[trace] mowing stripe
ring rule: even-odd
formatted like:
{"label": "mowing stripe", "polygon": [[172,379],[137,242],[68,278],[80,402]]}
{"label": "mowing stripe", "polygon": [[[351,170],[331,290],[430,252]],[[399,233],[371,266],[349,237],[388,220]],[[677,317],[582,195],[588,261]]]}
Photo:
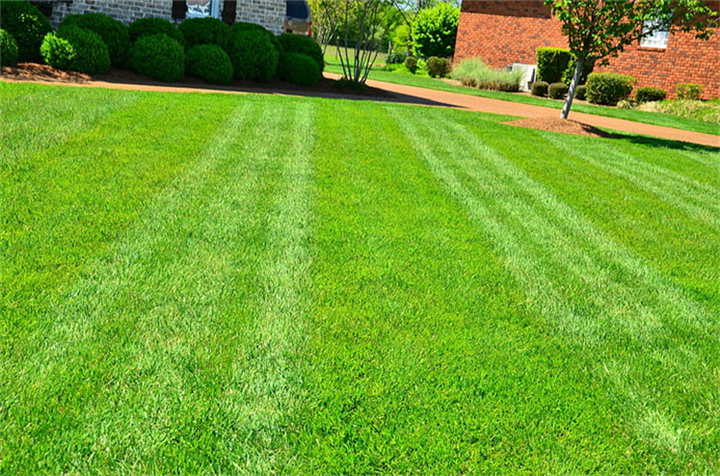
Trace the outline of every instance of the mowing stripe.
{"label": "mowing stripe", "polygon": [[[713,376],[692,374],[699,364],[716,369],[716,355],[703,355],[699,342],[707,341],[717,335],[717,320],[628,251],[606,236],[586,219],[483,142],[480,138],[458,123],[416,116],[396,117],[398,125],[445,189],[461,203],[472,220],[495,242],[509,269],[526,289],[530,305],[547,318],[549,323],[582,347],[594,349],[598,376],[614,383],[617,399],[629,403],[635,428],[640,436],[674,452],[702,437],[679,425],[657,401],[658,388],[648,388],[648,380],[663,387],[663,391],[677,393],[677,389],[668,385],[657,371],[680,375],[689,382],[700,382],[703,389],[713,388]],[[619,345],[630,353],[627,357],[613,355],[613,345]],[[698,401],[707,409],[708,392],[697,392]],[[637,379],[637,367],[643,370],[641,379]],[[636,295],[644,296],[640,303],[635,299]],[[452,141],[436,137],[453,137]]]}
{"label": "mowing stripe", "polygon": [[[187,173],[161,193],[125,238],[103,259],[98,261],[91,275],[78,281],[56,302],[52,324],[43,329],[42,342],[23,364],[10,397],[30,411],[5,423],[36,443],[8,442],[9,454],[36,462],[38,472],[81,472],[93,467],[105,472],[161,473],[268,473],[276,457],[280,430],[298,383],[290,367],[302,333],[302,299],[299,281],[309,258],[305,242],[308,234],[309,146],[312,111],[308,106],[262,115],[257,103],[247,98],[212,140]],[[85,367],[94,369],[92,375],[82,374]],[[257,128],[256,120],[263,120],[264,128]],[[6,468],[12,467],[13,461],[3,461]],[[50,458],[55,466],[42,466]],[[60,407],[50,402],[64,401]]]}
{"label": "mowing stripe", "polygon": [[627,180],[637,187],[656,196],[668,204],[678,207],[697,219],[716,228],[720,228],[720,204],[717,200],[717,188],[711,185],[701,183],[664,168],[643,161],[636,157],[618,150],[606,141],[597,141],[593,143],[593,147],[588,149],[579,149],[575,143],[557,134],[541,133],[539,135],[553,145],[571,156],[585,161],[612,174]]}

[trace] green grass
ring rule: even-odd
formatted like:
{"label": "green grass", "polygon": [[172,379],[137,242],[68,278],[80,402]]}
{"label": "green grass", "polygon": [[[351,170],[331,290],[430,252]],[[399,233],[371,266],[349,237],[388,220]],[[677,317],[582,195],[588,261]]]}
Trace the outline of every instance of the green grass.
{"label": "green grass", "polygon": [[506,118],[463,111],[323,99],[130,92],[3,83],[2,88],[1,238],[2,326],[2,474],[366,474],[370,473],[475,474],[715,474],[720,438],[718,431],[720,228],[717,149],[628,135],[617,139],[594,139],[514,128],[499,123]]}
{"label": "green grass", "polygon": [[[454,85],[438,79],[408,74],[385,71],[381,69],[383,65],[379,63],[369,74],[369,79],[397,84],[496,99],[530,105],[546,107],[560,110],[563,106],[563,101],[541,98],[523,94],[484,90]],[[574,103],[571,111],[583,113],[603,116],[660,126],[716,135],[720,135],[720,125],[660,112],[651,112]],[[342,69],[336,55],[328,54],[332,48],[328,47],[326,54],[327,64],[324,71],[333,73],[342,74]],[[380,54],[379,61],[383,61],[385,56]]]}

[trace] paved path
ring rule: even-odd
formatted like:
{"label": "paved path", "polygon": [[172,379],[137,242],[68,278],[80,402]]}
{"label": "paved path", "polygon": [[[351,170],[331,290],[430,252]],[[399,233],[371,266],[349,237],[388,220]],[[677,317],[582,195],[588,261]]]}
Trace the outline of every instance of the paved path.
{"label": "paved path", "polygon": [[[431,106],[450,107],[475,111],[509,115],[528,118],[533,117],[559,117],[560,111],[556,109],[530,105],[457,93],[433,90],[370,80],[368,85],[400,96],[403,102],[414,102]],[[579,113],[571,111],[570,118],[576,121],[597,127],[667,139],[687,142],[720,148],[720,136],[676,129],[601,116]],[[340,75],[325,73],[325,77],[338,78]]]}

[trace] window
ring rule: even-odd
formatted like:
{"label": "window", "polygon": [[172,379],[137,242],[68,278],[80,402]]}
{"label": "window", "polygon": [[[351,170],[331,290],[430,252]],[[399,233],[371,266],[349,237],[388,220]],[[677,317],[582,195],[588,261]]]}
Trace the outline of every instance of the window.
{"label": "window", "polygon": [[654,30],[650,35],[644,36],[641,38],[640,45],[641,47],[663,49],[667,48],[670,28],[670,24],[668,20],[662,19],[656,20],[646,20],[643,26],[643,31]]}
{"label": "window", "polygon": [[219,18],[219,0],[186,0],[187,8],[186,18],[193,18],[210,17]]}

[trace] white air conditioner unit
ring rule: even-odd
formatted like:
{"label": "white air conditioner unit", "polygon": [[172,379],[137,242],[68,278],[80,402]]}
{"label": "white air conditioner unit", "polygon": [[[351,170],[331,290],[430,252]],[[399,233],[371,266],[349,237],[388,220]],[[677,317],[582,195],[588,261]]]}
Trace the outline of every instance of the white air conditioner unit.
{"label": "white air conditioner unit", "polygon": [[535,81],[537,65],[531,65],[515,63],[512,66],[511,70],[516,71],[518,70],[523,71],[523,76],[520,85],[520,89],[523,91],[530,91],[532,84]]}

